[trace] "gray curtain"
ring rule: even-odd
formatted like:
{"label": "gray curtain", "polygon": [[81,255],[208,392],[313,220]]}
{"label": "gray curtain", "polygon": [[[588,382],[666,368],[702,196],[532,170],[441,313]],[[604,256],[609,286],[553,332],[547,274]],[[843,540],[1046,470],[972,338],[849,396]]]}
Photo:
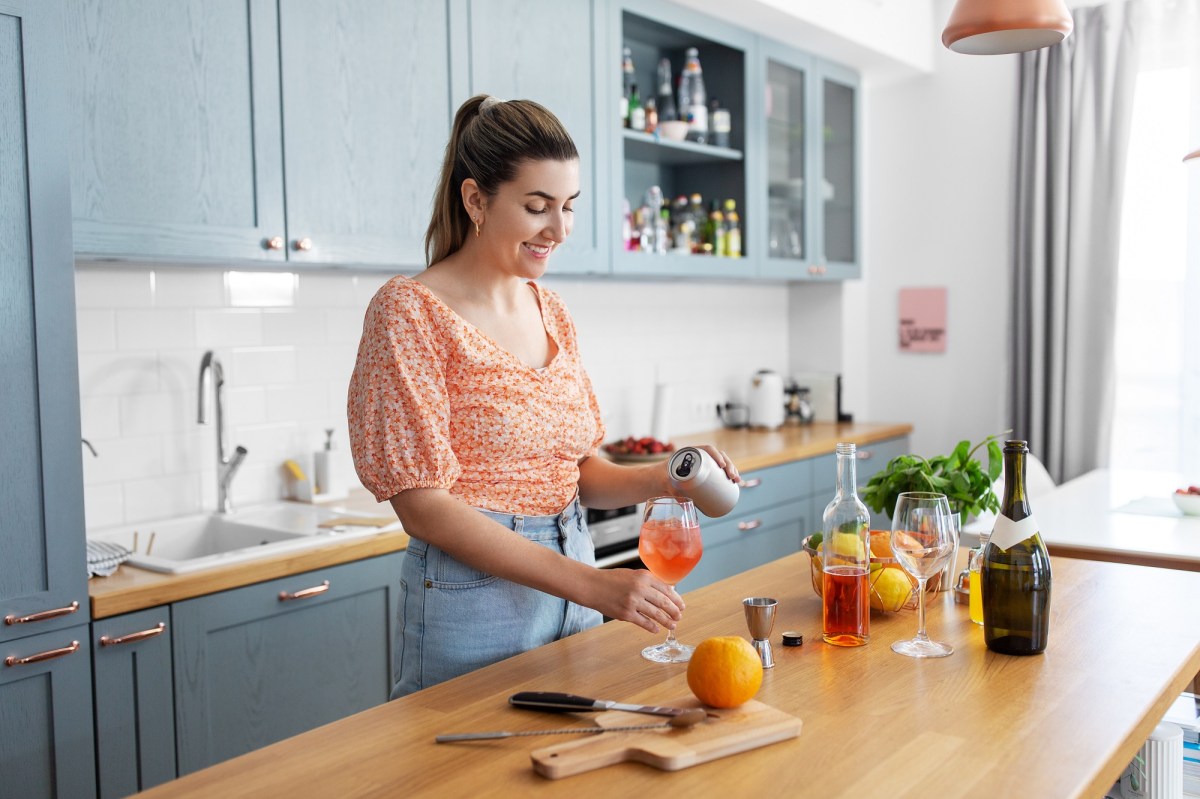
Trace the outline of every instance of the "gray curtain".
{"label": "gray curtain", "polygon": [[1010,298],[1011,305],[1009,407],[1015,437],[1026,439],[1058,483],[1107,464],[1114,393],[1114,338],[1118,253],[1122,192],[1136,72],[1136,24],[1142,7],[1133,2],[1074,9],[1074,32],[1060,45],[1020,55],[1013,259]]}

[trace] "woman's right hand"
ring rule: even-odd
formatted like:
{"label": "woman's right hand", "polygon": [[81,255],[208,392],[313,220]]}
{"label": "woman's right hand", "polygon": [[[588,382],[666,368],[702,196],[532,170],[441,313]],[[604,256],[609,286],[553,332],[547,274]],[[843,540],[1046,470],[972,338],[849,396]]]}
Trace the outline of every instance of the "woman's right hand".
{"label": "woman's right hand", "polygon": [[657,633],[660,627],[674,629],[685,606],[681,597],[671,586],[656,578],[648,570],[640,569],[613,568],[595,571],[596,585],[593,601],[581,603],[593,608],[608,617],[632,623],[652,633]]}

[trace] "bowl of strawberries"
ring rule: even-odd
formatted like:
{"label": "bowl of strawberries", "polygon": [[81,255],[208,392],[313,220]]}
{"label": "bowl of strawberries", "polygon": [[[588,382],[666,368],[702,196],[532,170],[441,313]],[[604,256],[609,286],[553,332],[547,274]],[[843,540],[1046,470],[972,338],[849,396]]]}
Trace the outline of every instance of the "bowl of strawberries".
{"label": "bowl of strawberries", "polygon": [[661,441],[649,436],[638,438],[629,435],[628,437],[605,444],[602,449],[612,461],[629,463],[652,462],[666,460],[675,451],[674,443]]}

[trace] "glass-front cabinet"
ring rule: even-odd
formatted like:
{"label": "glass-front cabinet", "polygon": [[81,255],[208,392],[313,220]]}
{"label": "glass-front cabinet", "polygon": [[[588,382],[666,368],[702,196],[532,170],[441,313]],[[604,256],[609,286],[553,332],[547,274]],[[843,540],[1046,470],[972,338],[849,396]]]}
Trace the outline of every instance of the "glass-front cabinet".
{"label": "glass-front cabinet", "polygon": [[761,238],[766,250],[760,273],[764,277],[790,279],[842,279],[859,277],[858,168],[858,77],[852,72],[764,38],[760,40],[764,93],[758,143],[764,154],[758,162],[762,171],[758,184],[766,188],[767,218],[755,221],[753,239]]}
{"label": "glass-front cabinet", "polygon": [[[758,213],[759,200],[748,191],[748,124],[758,105],[750,89],[756,67],[753,58],[754,36],[708,17],[668,3],[639,0],[613,3],[609,29],[616,33],[609,40],[612,112],[598,123],[610,132],[614,146],[611,212],[620,223],[612,227],[613,273],[620,275],[750,278],[758,273],[744,221]],[[703,84],[703,103],[682,85],[692,47],[699,62]],[[632,86],[636,86],[635,111],[626,123]],[[697,131],[695,107],[699,103],[704,124]],[[693,99],[690,121],[685,93]]]}

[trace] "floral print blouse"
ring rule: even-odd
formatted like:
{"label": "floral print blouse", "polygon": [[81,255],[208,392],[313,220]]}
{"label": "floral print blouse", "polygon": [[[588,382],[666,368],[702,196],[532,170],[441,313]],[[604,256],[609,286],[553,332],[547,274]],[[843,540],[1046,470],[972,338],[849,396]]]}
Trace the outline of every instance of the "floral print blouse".
{"label": "floral print blouse", "polygon": [[521,361],[451,309],[421,283],[399,275],[383,285],[369,305],[348,395],[348,416],[351,445],[358,477],[380,502],[414,487],[443,488],[470,506],[507,513],[542,515],[558,512],[571,501],[577,489],[580,459],[595,453],[605,434],[590,381],[580,362],[574,325],[559,295],[530,281],[539,301],[544,327],[558,349],[549,365],[539,370]]}

